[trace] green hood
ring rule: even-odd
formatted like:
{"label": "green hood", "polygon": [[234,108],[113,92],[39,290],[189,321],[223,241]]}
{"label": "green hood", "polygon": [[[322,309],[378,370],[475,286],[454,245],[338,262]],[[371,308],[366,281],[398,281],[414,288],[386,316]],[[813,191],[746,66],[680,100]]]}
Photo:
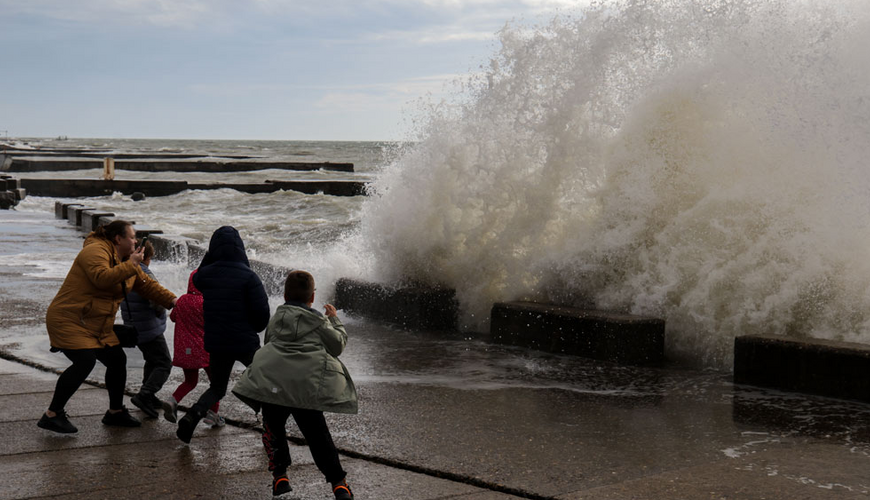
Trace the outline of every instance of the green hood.
{"label": "green hood", "polygon": [[347,335],[343,325],[336,317],[327,318],[306,307],[292,304],[286,304],[278,307],[267,327],[264,346],[258,350],[251,364],[231,391],[258,411],[261,402],[290,407],[342,413],[357,413],[357,393],[349,373],[338,357],[343,351],[347,342]]}
{"label": "green hood", "polygon": [[[293,325],[293,328],[280,328],[276,333],[276,340],[281,339],[281,340],[294,341],[310,334],[322,326],[327,319],[316,310],[290,303],[279,306],[274,315],[283,314],[284,316],[283,322],[288,325]],[[273,329],[269,328],[266,335]],[[267,337],[266,342],[270,341]],[[270,327],[272,322],[270,319]]]}

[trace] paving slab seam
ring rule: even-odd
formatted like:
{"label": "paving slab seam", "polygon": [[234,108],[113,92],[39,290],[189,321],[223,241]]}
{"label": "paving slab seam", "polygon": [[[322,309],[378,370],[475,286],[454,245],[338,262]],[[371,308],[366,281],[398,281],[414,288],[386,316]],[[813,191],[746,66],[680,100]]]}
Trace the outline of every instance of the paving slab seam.
{"label": "paving slab seam", "polygon": [[[63,370],[46,366],[20,357],[1,349],[0,350],[0,358],[15,362],[21,364],[43,371],[57,374],[61,374]],[[97,383],[86,380],[85,383],[92,385],[96,385],[105,388],[104,384],[101,386]]]}
{"label": "paving slab seam", "polygon": [[[98,417],[104,415],[104,412],[100,412],[96,413],[78,413],[74,415],[76,418],[83,417]],[[23,419],[8,420],[0,421],[0,423],[13,423],[26,422],[36,420],[33,418],[21,418]],[[0,395],[0,398],[7,396],[5,395]]]}
{"label": "paving slab seam", "polygon": [[[13,396],[17,396],[37,394],[53,394],[53,391],[30,391],[26,392],[4,393],[0,397]],[[84,388],[80,390],[86,390],[91,388]]]}
{"label": "paving slab seam", "polygon": [[[54,495],[43,495],[24,497],[19,497],[15,500],[45,499],[46,498],[63,498],[67,497],[72,493],[68,492]],[[93,494],[110,491],[119,489],[116,487],[110,487],[108,488],[98,488],[87,490],[76,491],[75,494],[80,494],[84,493]],[[221,476],[227,477],[228,476],[238,476],[252,473],[248,471],[241,471],[239,472],[235,472],[221,473]],[[146,482],[138,484],[130,484],[126,485],[126,488],[149,485],[150,483]]]}
{"label": "paving slab seam", "polygon": [[[535,500],[558,500],[554,497],[547,496],[482,480],[477,478],[408,463],[392,459],[359,452],[343,448],[336,448],[341,454],[349,457],[398,469],[447,480],[517,497]],[[0,358],[22,364],[43,371],[58,374],[62,374],[63,370],[46,366],[20,357],[0,349]],[[263,433],[263,429],[259,425],[227,418],[226,424],[239,428]],[[308,446],[303,438],[288,436],[288,441],[301,446]],[[87,380],[83,383],[96,387],[106,389],[105,383]],[[189,408],[179,404],[178,409],[182,411],[189,411]],[[125,389],[125,395],[134,396],[134,392]],[[88,448],[96,448],[109,445],[95,445]]]}
{"label": "paving slab seam", "polygon": [[475,497],[481,494],[479,492],[470,492],[468,493],[452,494],[445,496],[441,496],[432,498],[427,500],[450,500],[461,499],[469,497]]}
{"label": "paving slab seam", "polygon": [[[163,439],[137,441],[127,441],[119,444],[121,445],[134,445],[146,443],[173,442],[178,442],[177,438],[165,438]],[[81,450],[90,450],[104,448],[111,448],[119,445],[118,443],[105,443],[103,444],[77,446],[72,449]],[[23,455],[33,455],[36,451],[30,450],[20,452],[0,454],[0,457],[11,457]],[[41,450],[37,453],[44,454],[61,453],[70,451],[70,448],[64,448],[53,450]],[[70,435],[64,435],[58,436],[55,434],[56,439],[63,439],[74,440],[78,438]],[[47,434],[53,431],[42,431]],[[211,436],[195,436],[198,438]]]}
{"label": "paving slab seam", "polygon": [[[47,366],[19,357],[4,350],[0,349],[0,358],[28,366],[42,371],[59,375],[63,373],[64,369],[54,368]],[[82,383],[98,388],[105,389],[107,388],[104,382],[98,382],[87,379]],[[53,391],[34,391],[36,392],[20,393],[18,394],[24,394],[53,393]],[[132,397],[135,393],[125,389],[125,395]]]}
{"label": "paving slab seam", "polygon": [[[397,469],[425,475],[454,482],[468,485],[491,491],[534,500],[559,500],[555,497],[547,496],[482,480],[476,478],[416,465],[396,460],[363,453],[343,448],[337,447],[338,452],[348,457]],[[250,429],[262,433],[262,427],[248,423],[227,419],[227,424],[241,428]],[[288,441],[296,445],[307,446],[305,439],[288,435]]]}
{"label": "paving slab seam", "polygon": [[[54,390],[38,390],[23,392],[8,393],[0,394],[0,396],[13,396],[20,395],[53,394]],[[81,387],[78,391],[82,391],[95,390],[100,389],[100,387]],[[0,377],[11,376],[18,376],[22,374],[0,374]]]}

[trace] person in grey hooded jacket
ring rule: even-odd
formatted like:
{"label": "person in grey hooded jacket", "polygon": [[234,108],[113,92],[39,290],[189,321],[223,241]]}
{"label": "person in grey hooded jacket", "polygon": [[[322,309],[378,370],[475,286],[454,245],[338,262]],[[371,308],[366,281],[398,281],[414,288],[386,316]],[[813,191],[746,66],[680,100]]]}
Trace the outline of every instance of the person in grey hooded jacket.
{"label": "person in grey hooded jacket", "polygon": [[232,392],[256,411],[262,410],[264,431],[263,440],[273,477],[273,495],[279,495],[291,490],[286,473],[291,461],[285,430],[286,421],[292,415],[307,442],[316,465],[331,485],[336,499],[353,499],[323,412],[356,414],[358,410],[358,401],[355,387],[346,367],[338,358],[346,346],[347,334],[332,305],[325,305],[326,316],[311,307],[314,300],[314,278],[308,272],[296,270],[289,273],[285,283],[285,304],[278,307],[267,326],[264,346],[256,353],[253,360],[234,387]]}

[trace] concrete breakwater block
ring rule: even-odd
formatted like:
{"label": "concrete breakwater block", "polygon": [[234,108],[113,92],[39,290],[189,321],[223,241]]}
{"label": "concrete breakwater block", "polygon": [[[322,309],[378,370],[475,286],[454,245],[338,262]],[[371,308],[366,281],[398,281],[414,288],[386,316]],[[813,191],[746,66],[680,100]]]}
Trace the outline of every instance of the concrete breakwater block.
{"label": "concrete breakwater block", "polygon": [[114,217],[113,213],[96,210],[84,210],[80,212],[81,220],[80,228],[85,232],[89,233],[97,229],[101,225],[100,221],[102,217]]}
{"label": "concrete breakwater block", "polygon": [[[55,204],[55,214],[56,218],[69,220],[71,224],[76,225],[85,231],[92,231],[101,225],[105,225],[117,219],[112,213],[99,211],[93,208],[87,207],[78,202],[67,202],[57,201]],[[134,225],[136,221],[128,221]]]}
{"label": "concrete breakwater block", "polygon": [[433,330],[455,330],[457,326],[459,309],[454,290],[442,288],[419,286],[391,286],[342,278],[336,282],[334,303],[336,307],[349,313],[403,326]]}
{"label": "concrete breakwater block", "polygon": [[814,339],[802,339],[774,336],[741,336],[735,338],[734,357],[734,383],[774,388],[781,390],[816,394],[830,397],[870,402],[870,345]]}
{"label": "concrete breakwater block", "polygon": [[141,192],[148,196],[164,196],[174,194],[187,189],[187,181],[181,181],[109,180],[75,179],[21,179],[22,185],[32,196],[69,197],[92,197],[110,195],[115,192],[120,192],[127,195],[137,192]]}
{"label": "concrete breakwater block", "polygon": [[337,196],[361,196],[365,195],[365,183],[356,181],[283,181],[267,180],[266,182],[283,190],[290,190],[310,194],[322,193],[326,195]]}
{"label": "concrete breakwater block", "polygon": [[70,205],[78,203],[65,203],[58,200],[55,204],[55,217],[58,219],[66,219],[66,208]]}
{"label": "concrete breakwater block", "polygon": [[627,364],[657,364],[664,361],[664,345],[665,323],[664,319],[529,302],[494,303],[491,313],[491,335],[494,342],[551,352],[567,354]]}
{"label": "concrete breakwater block", "polygon": [[4,191],[8,190],[11,191],[20,188],[21,186],[20,180],[9,176],[5,175],[0,178],[0,191]]}
{"label": "concrete breakwater block", "polygon": [[79,207],[84,206],[80,203],[68,203],[62,205],[62,213],[61,218],[68,220],[72,218],[73,222],[75,219],[75,214],[73,210],[75,207]]}
{"label": "concrete breakwater block", "polygon": [[230,189],[251,194],[271,193],[279,190],[274,186],[267,183],[234,183],[230,184],[208,183],[188,183],[185,189],[192,190],[203,190],[226,189]]}
{"label": "concrete breakwater block", "polygon": [[140,240],[147,236],[150,240],[151,235],[161,234],[164,232],[159,229],[144,225],[138,225],[134,223],[133,227],[134,227],[136,238]]}
{"label": "concrete breakwater block", "polygon": [[190,266],[190,248],[196,245],[196,240],[182,236],[168,235],[159,233],[149,235],[149,240],[153,245],[155,252],[155,258],[159,260],[177,262],[187,262]]}
{"label": "concrete breakwater block", "polygon": [[207,252],[207,247],[192,242],[188,244],[188,265],[193,269],[198,268],[204,257]]}
{"label": "concrete breakwater block", "polygon": [[184,262],[192,269],[197,268],[206,252],[206,248],[198,244],[196,240],[181,236],[169,235],[157,233],[149,235],[149,239],[154,247],[157,260],[162,260],[178,262]]}
{"label": "concrete breakwater block", "polygon": [[18,202],[13,192],[7,191],[0,191],[0,209],[9,209],[15,206]]}
{"label": "concrete breakwater block", "polygon": [[287,275],[292,269],[260,261],[250,260],[250,264],[253,271],[260,277],[265,289],[268,294],[283,297],[285,281]]}
{"label": "concrete breakwater block", "polygon": [[99,217],[97,226],[107,225],[116,220],[124,220],[135,226],[136,225],[136,221],[129,219],[123,219],[119,217],[112,215],[103,215]]}
{"label": "concrete breakwater block", "polygon": [[83,212],[88,211],[93,211],[97,209],[94,207],[90,207],[82,205],[71,205],[68,210],[68,222],[80,228],[82,227],[82,222]]}
{"label": "concrete breakwater block", "polygon": [[[27,192],[25,188],[21,188],[20,180],[4,174],[5,175],[0,175],[0,209],[8,209],[13,207],[23,200],[26,196]],[[0,155],[0,160],[2,160],[2,155]]]}
{"label": "concrete breakwater block", "polygon": [[69,224],[76,226],[78,226],[77,221],[77,210],[95,210],[95,207],[87,207],[79,203],[74,203],[72,204],[68,204],[64,206],[64,213],[63,218],[66,219]]}

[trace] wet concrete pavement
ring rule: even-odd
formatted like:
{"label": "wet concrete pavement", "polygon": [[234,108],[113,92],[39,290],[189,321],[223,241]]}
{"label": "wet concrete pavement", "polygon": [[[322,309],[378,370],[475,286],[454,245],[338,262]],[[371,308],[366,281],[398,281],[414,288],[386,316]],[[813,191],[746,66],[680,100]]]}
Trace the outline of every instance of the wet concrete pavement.
{"label": "wet concrete pavement", "polygon": [[[79,391],[68,409],[80,431],[74,436],[58,435],[35,427],[33,416],[44,410],[45,398],[50,398],[56,377],[17,363],[0,360],[0,432],[4,443],[0,454],[1,498],[34,498],[56,496],[69,498],[269,498],[269,477],[266,469],[259,433],[231,426],[218,429],[198,429],[194,446],[187,446],[176,439],[172,425],[155,420],[144,420],[144,425],[137,429],[106,428],[100,422],[106,403],[105,390],[86,386]],[[446,495],[472,499],[509,498],[463,484],[434,478],[370,462],[345,457],[343,462],[358,489],[372,492],[375,498],[402,498],[405,492],[417,487],[422,489],[420,498],[442,498]],[[294,492],[285,498],[330,498],[329,490],[304,447],[292,446]]]}
{"label": "wet concrete pavement", "polygon": [[[398,330],[348,318],[349,345],[343,358],[357,383],[361,401],[359,416],[327,415],[357,498],[557,498],[561,499],[724,498],[870,498],[870,405],[733,385],[729,373],[674,368],[635,368],[493,345],[457,334]],[[51,397],[56,375],[11,361],[0,361],[0,498],[30,498],[55,495],[67,498],[269,498],[266,463],[252,411],[232,396],[225,398],[220,411],[238,426],[197,430],[190,447],[174,438],[174,426],[163,420],[146,420],[142,429],[107,429],[99,423],[108,401],[104,390],[84,385],[66,408],[80,431],[75,437],[57,436],[34,426]],[[0,211],[0,351],[47,370],[66,367],[64,356],[48,353],[42,316],[81,243],[81,235],[49,214]],[[287,498],[331,498],[305,447],[293,445],[292,494]],[[142,359],[129,349],[128,389],[138,388]],[[175,371],[160,396],[167,397],[182,378]],[[287,430],[298,441],[299,432],[291,423]],[[168,270],[152,265],[161,279]],[[91,379],[98,383],[103,374],[96,369]],[[202,383],[187,403],[206,386]]]}

